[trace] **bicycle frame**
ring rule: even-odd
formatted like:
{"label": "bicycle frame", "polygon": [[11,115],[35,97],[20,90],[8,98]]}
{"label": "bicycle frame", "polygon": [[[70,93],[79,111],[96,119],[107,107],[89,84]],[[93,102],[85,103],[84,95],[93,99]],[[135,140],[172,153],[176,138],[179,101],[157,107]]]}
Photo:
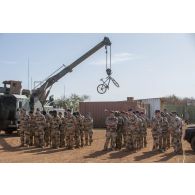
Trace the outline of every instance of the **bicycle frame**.
{"label": "bicycle frame", "polygon": [[[103,82],[103,86],[104,84],[108,89],[109,87],[109,86],[111,78],[109,75],[108,78],[107,76],[105,80],[101,79],[101,81]],[[107,83],[107,81],[108,81],[108,82]]]}

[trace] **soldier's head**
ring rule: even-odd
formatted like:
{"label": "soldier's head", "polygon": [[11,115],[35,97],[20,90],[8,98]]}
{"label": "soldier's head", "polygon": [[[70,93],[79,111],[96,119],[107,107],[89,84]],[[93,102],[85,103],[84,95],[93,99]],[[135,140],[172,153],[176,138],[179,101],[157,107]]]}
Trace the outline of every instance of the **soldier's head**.
{"label": "soldier's head", "polygon": [[70,116],[71,114],[71,109],[67,109],[67,115]]}
{"label": "soldier's head", "polygon": [[59,116],[61,119],[62,115],[62,112],[59,112]]}
{"label": "soldier's head", "polygon": [[144,117],[145,116],[144,112],[140,112],[140,116]]}
{"label": "soldier's head", "polygon": [[110,114],[108,109],[105,109],[104,112],[107,117],[109,114]]}
{"label": "soldier's head", "polygon": [[73,112],[73,116],[77,117],[77,112]]}
{"label": "soldier's head", "polygon": [[36,110],[36,114],[41,114],[40,109],[38,107]]}
{"label": "soldier's head", "polygon": [[86,117],[90,117],[91,115],[90,111],[89,113],[88,111],[86,114]]}
{"label": "soldier's head", "polygon": [[166,108],[162,111],[165,113],[167,113],[167,109]]}
{"label": "soldier's head", "polygon": [[155,110],[155,116],[160,117],[161,115],[161,114],[160,110]]}
{"label": "soldier's head", "polygon": [[49,113],[52,117],[53,115],[53,111],[49,111]]}
{"label": "soldier's head", "polygon": [[30,111],[29,114],[31,117],[33,115],[33,111]]}
{"label": "soldier's head", "polygon": [[55,109],[53,112],[53,116],[56,117],[57,117],[57,111]]}
{"label": "soldier's head", "polygon": [[121,111],[120,113],[123,117],[125,115],[125,111]]}
{"label": "soldier's head", "polygon": [[137,110],[135,113],[136,116],[139,116],[140,114],[139,110],[138,112]]}
{"label": "soldier's head", "polygon": [[110,111],[110,116],[113,117],[115,116],[115,112],[114,111]]}
{"label": "soldier's head", "polygon": [[114,114],[117,118],[119,115],[119,111],[114,111]]}
{"label": "soldier's head", "polygon": [[133,114],[133,109],[129,108],[131,109],[128,109],[128,114],[131,115]]}
{"label": "soldier's head", "polygon": [[46,111],[44,110],[43,109],[42,113],[45,117],[46,114]]}
{"label": "soldier's head", "polygon": [[175,117],[177,116],[177,113],[176,112],[172,112],[172,116]]}

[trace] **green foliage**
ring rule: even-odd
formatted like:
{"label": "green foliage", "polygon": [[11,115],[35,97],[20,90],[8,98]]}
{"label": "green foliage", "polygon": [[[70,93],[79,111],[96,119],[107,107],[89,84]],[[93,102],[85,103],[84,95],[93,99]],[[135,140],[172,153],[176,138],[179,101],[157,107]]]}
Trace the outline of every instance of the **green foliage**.
{"label": "green foliage", "polygon": [[59,99],[57,99],[53,102],[55,102],[55,107],[60,107],[65,109],[69,109],[68,108],[73,110],[74,111],[78,111],[79,109],[79,102],[82,102],[90,99],[91,98],[87,95],[84,95],[80,96],[76,94],[72,94],[67,98],[65,98],[63,97]]}

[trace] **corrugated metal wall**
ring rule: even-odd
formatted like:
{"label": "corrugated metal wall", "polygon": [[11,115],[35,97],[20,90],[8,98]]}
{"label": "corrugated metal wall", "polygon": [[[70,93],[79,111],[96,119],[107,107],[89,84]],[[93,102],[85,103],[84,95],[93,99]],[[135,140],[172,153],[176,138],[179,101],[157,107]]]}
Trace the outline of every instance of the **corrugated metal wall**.
{"label": "corrugated metal wall", "polygon": [[150,109],[148,117],[151,119],[154,115],[155,114],[155,110],[160,110],[161,108],[161,99],[159,98],[151,98],[147,99],[142,99],[141,101],[145,103],[145,104],[149,104],[150,106],[149,107],[149,111]]}
{"label": "corrugated metal wall", "polygon": [[139,103],[136,101],[118,101],[116,102],[80,102],[79,106],[80,112],[84,115],[88,112],[90,112],[94,120],[94,127],[97,128],[104,128],[105,126],[105,120],[106,116],[105,109],[111,110],[115,110],[122,111],[122,110],[126,111],[130,108],[137,110],[143,111],[146,109],[139,107]]}

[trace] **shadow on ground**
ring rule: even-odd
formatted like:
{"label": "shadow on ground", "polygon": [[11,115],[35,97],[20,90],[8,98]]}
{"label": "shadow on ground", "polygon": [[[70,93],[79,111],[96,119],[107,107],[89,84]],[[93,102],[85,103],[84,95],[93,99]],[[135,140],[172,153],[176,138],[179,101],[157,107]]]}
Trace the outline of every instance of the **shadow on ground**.
{"label": "shadow on ground", "polygon": [[123,158],[130,155],[134,153],[133,151],[127,151],[124,149],[125,150],[121,150],[110,154],[110,159],[116,159]]}
{"label": "shadow on ground", "polygon": [[162,158],[158,160],[153,162],[162,162],[167,161],[176,156],[173,152],[171,153],[166,154],[159,156],[164,158]]}
{"label": "shadow on ground", "polygon": [[95,152],[88,155],[89,156],[84,156],[84,158],[96,158],[100,156],[104,155],[111,151],[112,150],[108,150],[106,151],[101,150],[99,151],[95,151]]}
{"label": "shadow on ground", "polygon": [[135,156],[134,159],[135,161],[139,161],[147,159],[159,154],[159,152],[157,151],[150,151],[146,152],[143,152],[143,154],[139,156]]}

